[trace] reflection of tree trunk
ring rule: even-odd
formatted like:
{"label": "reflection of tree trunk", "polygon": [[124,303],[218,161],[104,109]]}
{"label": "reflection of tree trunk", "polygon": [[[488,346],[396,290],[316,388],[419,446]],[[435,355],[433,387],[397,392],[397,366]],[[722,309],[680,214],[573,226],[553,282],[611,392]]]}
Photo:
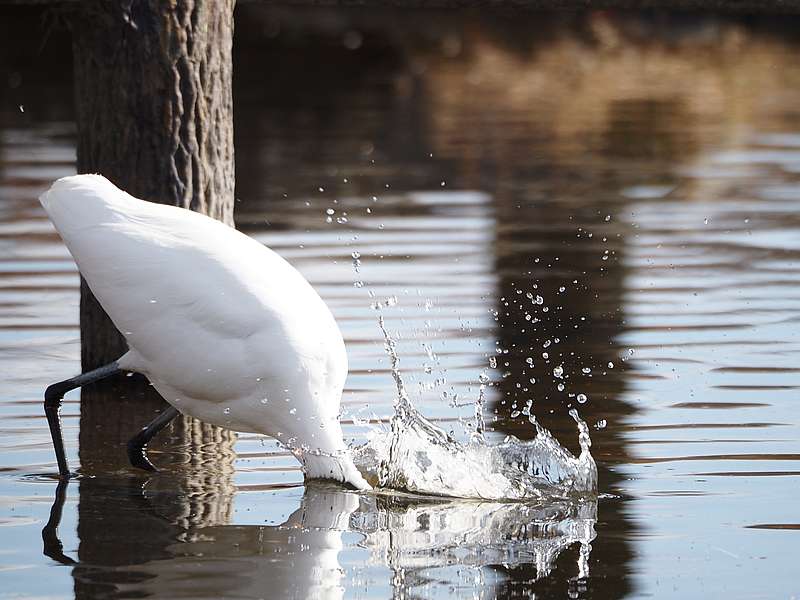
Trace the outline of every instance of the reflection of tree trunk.
{"label": "reflection of tree trunk", "polygon": [[[90,1],[79,4],[72,15],[77,120],[79,135],[77,157],[78,172],[99,172],[136,197],[195,209],[232,225],[234,183],[231,56],[234,0],[150,0],[136,3]],[[124,341],[86,287],[82,284],[81,299],[82,364],[85,371],[118,358],[126,349]]]}
{"label": "reflection of tree trunk", "polygon": [[[181,415],[150,443],[150,458],[162,472],[134,477],[128,464],[124,442],[163,407],[163,400],[142,380],[135,378],[117,384],[110,382],[88,387],[82,391],[80,434],[80,459],[84,476],[79,481],[78,526],[78,564],[73,571],[76,599],[123,595],[126,587],[139,581],[135,566],[171,556],[170,548],[188,528],[223,525],[229,522],[232,513],[235,434]],[[126,567],[118,572],[113,567]]]}

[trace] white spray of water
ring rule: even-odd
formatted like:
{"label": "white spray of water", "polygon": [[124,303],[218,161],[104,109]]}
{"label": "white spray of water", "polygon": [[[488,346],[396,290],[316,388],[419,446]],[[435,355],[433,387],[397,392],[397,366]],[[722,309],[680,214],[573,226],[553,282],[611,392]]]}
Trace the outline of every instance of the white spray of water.
{"label": "white spray of water", "polygon": [[394,413],[388,438],[385,431],[372,432],[367,443],[353,449],[353,457],[356,465],[365,477],[376,486],[420,494],[490,500],[540,500],[597,494],[597,469],[590,450],[589,428],[574,409],[569,413],[577,422],[581,452],[577,459],[531,416],[530,420],[538,433],[534,439],[525,442],[509,435],[502,443],[490,444],[485,441],[482,409],[485,383],[482,383],[476,410],[476,431],[468,443],[460,443],[419,413],[412,404],[403,384],[395,342],[388,332],[383,317],[379,314],[379,321],[397,390]]}

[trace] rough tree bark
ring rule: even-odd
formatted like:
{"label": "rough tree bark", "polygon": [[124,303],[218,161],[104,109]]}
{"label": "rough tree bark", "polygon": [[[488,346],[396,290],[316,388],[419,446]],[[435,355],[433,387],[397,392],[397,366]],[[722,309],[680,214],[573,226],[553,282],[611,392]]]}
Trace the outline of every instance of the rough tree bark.
{"label": "rough tree bark", "polygon": [[[76,109],[78,132],[77,165],[78,173],[101,173],[123,189],[140,198],[196,210],[233,225],[234,167],[232,99],[232,52],[234,0],[89,0],[72,5],[69,19],[73,33]],[[128,347],[82,280],[80,317],[81,325],[82,368],[86,371],[119,358]]]}

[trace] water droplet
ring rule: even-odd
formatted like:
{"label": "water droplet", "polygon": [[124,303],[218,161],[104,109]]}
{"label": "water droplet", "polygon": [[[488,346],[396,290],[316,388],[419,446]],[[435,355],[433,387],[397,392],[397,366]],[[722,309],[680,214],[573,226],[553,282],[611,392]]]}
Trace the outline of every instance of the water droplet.
{"label": "water droplet", "polygon": [[562,365],[558,365],[560,366],[556,366],[553,370],[553,375],[557,378],[562,378],[564,370]]}
{"label": "water droplet", "polygon": [[325,211],[327,215],[333,215],[335,214],[335,210],[331,208],[329,208]]}
{"label": "water droplet", "polygon": [[296,414],[297,410],[296,408],[292,408],[289,410],[289,414],[294,415]]}
{"label": "water droplet", "polygon": [[529,399],[528,399],[525,406],[522,411],[522,415],[530,416],[533,403],[533,400]]}
{"label": "water droplet", "polygon": [[595,427],[597,430],[601,430],[605,428],[607,426],[607,422],[606,419],[601,419],[596,422]]}
{"label": "water droplet", "polygon": [[266,405],[268,403],[268,399],[269,398],[265,397],[261,399],[260,402],[262,405]]}
{"label": "water droplet", "polygon": [[513,420],[513,418],[517,418],[521,413],[519,410],[515,410],[511,412],[510,416]]}
{"label": "water droplet", "polygon": [[607,365],[608,368],[610,369],[614,368],[614,363],[610,361],[609,361]]}
{"label": "water droplet", "polygon": [[583,367],[582,369],[582,373],[586,374],[590,374],[592,370],[588,367]]}
{"label": "water droplet", "polygon": [[494,369],[495,368],[497,367],[497,360],[495,356],[491,356],[490,358],[489,356],[489,366]]}
{"label": "water droplet", "polygon": [[584,394],[582,393],[577,395],[577,401],[582,404],[586,403],[588,401],[588,397]]}
{"label": "water droplet", "polygon": [[224,408],[223,412],[225,415],[229,415],[231,412],[231,411],[230,407],[225,407],[227,408]]}
{"label": "water droplet", "polygon": [[485,384],[489,383],[490,379],[488,375],[484,372],[483,372],[479,374],[479,380],[481,384]]}
{"label": "water droplet", "polygon": [[559,383],[557,386],[558,391],[564,392],[565,386],[563,383]]}
{"label": "water droplet", "polygon": [[151,299],[150,298],[149,303],[154,304],[158,303],[156,299]]}

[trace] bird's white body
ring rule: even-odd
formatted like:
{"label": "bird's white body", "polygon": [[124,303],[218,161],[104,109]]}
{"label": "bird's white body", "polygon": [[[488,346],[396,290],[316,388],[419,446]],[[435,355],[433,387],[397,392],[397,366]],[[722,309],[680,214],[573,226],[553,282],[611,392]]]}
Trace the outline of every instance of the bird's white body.
{"label": "bird's white body", "polygon": [[179,411],[229,429],[270,435],[297,452],[308,476],[337,479],[364,489],[368,486],[349,458],[338,419],[341,395],[347,373],[346,353],[341,333],[327,306],[301,274],[274,252],[245,235],[211,218],[180,208],[135,199],[99,175],[80,175],[57,180],[40,200],[97,299],[126,338],[130,350],[118,361],[121,368],[145,374],[160,394]]}

